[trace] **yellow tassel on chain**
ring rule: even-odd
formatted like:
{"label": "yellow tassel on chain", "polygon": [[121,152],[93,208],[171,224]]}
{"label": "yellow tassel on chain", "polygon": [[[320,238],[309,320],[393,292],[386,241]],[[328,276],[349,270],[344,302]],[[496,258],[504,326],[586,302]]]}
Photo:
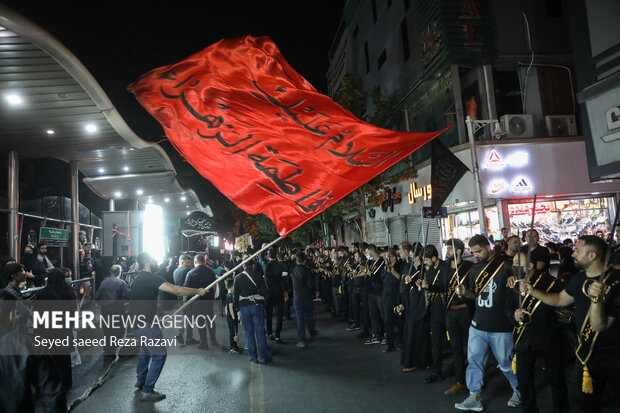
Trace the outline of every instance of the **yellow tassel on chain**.
{"label": "yellow tassel on chain", "polygon": [[512,361],[512,370],[515,375],[517,372],[517,365],[516,361],[517,359],[516,352],[515,354]]}
{"label": "yellow tassel on chain", "polygon": [[592,394],[593,392],[593,382],[588,369],[586,365],[584,364],[583,369],[582,393]]}

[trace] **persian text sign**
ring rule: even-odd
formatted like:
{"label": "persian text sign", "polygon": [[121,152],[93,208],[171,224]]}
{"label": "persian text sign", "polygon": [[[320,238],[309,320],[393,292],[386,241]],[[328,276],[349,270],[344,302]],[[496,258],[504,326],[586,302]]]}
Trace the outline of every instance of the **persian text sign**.
{"label": "persian text sign", "polygon": [[247,37],[223,40],[176,64],[152,70],[129,87],[139,101],[163,126],[171,142],[190,164],[238,206],[250,214],[265,213],[276,225],[281,236],[286,235],[354,190],[437,136],[442,132],[420,133],[396,132],[378,128],[359,120],[326,96],[320,94],[287,63],[271,39]]}

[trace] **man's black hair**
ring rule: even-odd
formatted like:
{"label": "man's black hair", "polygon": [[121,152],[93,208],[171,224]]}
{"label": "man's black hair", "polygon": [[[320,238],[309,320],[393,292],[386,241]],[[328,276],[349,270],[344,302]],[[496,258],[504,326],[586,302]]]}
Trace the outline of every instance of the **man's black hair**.
{"label": "man's black hair", "polygon": [[470,248],[474,247],[475,246],[485,247],[489,247],[489,242],[487,238],[483,235],[479,234],[473,236],[470,240],[468,244]]}

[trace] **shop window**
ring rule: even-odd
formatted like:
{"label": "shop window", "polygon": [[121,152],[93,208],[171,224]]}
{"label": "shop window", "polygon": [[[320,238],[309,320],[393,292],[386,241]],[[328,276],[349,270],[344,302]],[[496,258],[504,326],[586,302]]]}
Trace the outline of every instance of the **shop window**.
{"label": "shop window", "polygon": [[493,79],[495,91],[495,96],[497,116],[500,117],[505,114],[518,114],[523,113],[521,90],[518,73],[517,71],[493,71]]}
{"label": "shop window", "polygon": [[[591,199],[580,199],[537,202],[534,227],[539,233],[540,243],[553,242],[559,243],[568,238],[575,240],[583,235],[595,235],[597,231],[609,232],[608,200],[604,198],[593,198]],[[519,234],[529,229],[531,222],[532,202],[508,204],[508,209],[512,234]]]}
{"label": "shop window", "polygon": [[570,71],[565,68],[540,66],[536,68],[538,77],[538,81],[541,100],[542,112],[542,116],[553,115],[562,115],[575,114],[577,107],[573,84]]}

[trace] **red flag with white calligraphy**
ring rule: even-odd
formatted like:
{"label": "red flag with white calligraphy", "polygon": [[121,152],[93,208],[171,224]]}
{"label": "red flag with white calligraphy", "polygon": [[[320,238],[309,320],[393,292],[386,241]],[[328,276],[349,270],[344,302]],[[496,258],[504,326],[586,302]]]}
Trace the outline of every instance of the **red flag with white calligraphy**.
{"label": "red flag with white calligraphy", "polygon": [[128,88],[144,108],[161,123],[170,141],[190,164],[241,209],[251,214],[264,213],[275,223],[279,234],[283,237],[434,138],[442,132],[416,133],[397,132],[378,128],[360,120],[326,96],[321,94],[288,64],[271,38],[247,36],[218,42],[178,63],[155,69],[145,74]]}

